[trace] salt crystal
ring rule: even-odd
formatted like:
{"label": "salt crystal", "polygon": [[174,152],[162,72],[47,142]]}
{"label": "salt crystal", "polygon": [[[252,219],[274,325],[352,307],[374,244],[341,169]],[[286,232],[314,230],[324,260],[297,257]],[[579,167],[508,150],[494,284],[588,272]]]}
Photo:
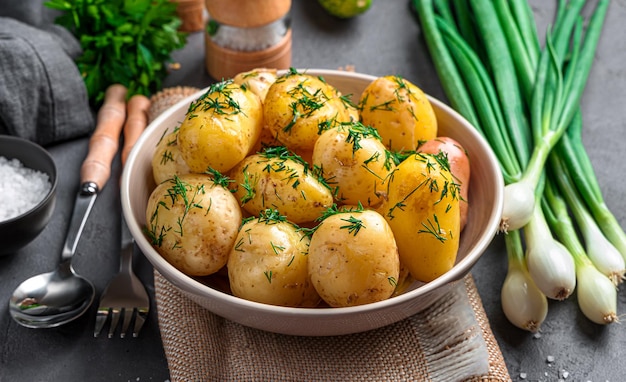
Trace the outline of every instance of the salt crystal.
{"label": "salt crystal", "polygon": [[553,356],[549,355],[548,357],[547,355],[547,362],[550,363],[554,362],[555,358]]}
{"label": "salt crystal", "polygon": [[519,373],[521,374],[519,375],[521,379],[525,379],[527,378],[527,374],[522,372],[523,373]]}
{"label": "salt crystal", "polygon": [[0,156],[0,196],[0,221],[8,220],[18,216],[26,212],[40,203],[51,188],[51,183],[48,175],[39,171],[25,167],[22,162],[14,158],[10,159]]}
{"label": "salt crystal", "polygon": [[567,379],[569,376],[569,372],[568,372],[564,370],[561,371],[561,376],[563,379]]}

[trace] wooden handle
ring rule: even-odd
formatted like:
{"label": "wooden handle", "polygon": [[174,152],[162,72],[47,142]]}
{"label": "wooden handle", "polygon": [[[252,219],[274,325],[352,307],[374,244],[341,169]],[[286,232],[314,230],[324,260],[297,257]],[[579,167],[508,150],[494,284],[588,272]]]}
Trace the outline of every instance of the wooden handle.
{"label": "wooden handle", "polygon": [[150,108],[151,102],[148,97],[138,94],[132,96],[129,100],[126,107],[126,122],[123,129],[124,133],[124,142],[121,154],[121,161],[123,167],[128,156],[134,145],[147,126],[148,124],[148,113]]}
{"label": "wooden handle", "polygon": [[98,112],[97,119],[97,124],[89,142],[89,151],[81,167],[81,183],[94,182],[97,186],[99,191],[102,189],[110,177],[112,161],[119,148],[119,140],[121,132],[126,116],[126,98],[127,90],[123,85],[115,84],[107,88],[103,104]]}

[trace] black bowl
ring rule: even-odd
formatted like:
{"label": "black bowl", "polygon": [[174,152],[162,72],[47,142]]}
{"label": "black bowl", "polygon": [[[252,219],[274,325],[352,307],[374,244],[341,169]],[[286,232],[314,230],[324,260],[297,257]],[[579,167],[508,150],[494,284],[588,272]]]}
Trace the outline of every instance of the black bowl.
{"label": "black bowl", "polygon": [[51,187],[46,196],[34,207],[18,216],[5,220],[0,220],[0,255],[6,255],[14,253],[34,240],[43,230],[50,220],[53,213],[56,201],[57,169],[54,161],[48,152],[41,146],[28,140],[8,135],[0,135],[0,156],[9,159],[17,159],[27,168],[43,172],[49,176]]}

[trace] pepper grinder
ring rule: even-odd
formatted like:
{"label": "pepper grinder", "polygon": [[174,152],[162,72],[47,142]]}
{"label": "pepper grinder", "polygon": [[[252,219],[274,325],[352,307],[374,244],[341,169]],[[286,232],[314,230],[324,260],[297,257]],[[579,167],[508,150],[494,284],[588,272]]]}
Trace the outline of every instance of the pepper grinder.
{"label": "pepper grinder", "polygon": [[205,61],[207,73],[217,80],[234,77],[236,74],[258,68],[281,69],[288,69],[291,65],[291,35],[290,14],[291,0],[206,0],[206,8],[208,12],[209,18],[205,35]]}

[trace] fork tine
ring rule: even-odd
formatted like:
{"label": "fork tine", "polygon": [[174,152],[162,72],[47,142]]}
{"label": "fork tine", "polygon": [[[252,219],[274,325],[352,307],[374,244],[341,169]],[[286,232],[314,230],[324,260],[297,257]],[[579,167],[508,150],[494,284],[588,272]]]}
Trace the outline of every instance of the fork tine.
{"label": "fork tine", "polygon": [[108,333],[108,338],[112,338],[120,325],[120,338],[124,338],[131,333],[130,329],[133,325],[132,336],[137,337],[145,322],[150,308],[150,299],[146,289],[142,282],[133,272],[132,263],[135,242],[131,240],[123,245],[121,250],[120,269],[105,289],[101,297],[94,329],[94,337],[98,336],[110,317],[110,325]]}
{"label": "fork tine", "polygon": [[109,316],[109,309],[101,308],[99,308],[97,312],[96,319],[96,323],[94,331],[94,337],[98,337],[100,334]]}
{"label": "fork tine", "polygon": [[120,318],[121,312],[119,308],[111,308],[111,322],[108,333],[108,338],[112,338],[116,329],[117,326]]}
{"label": "fork tine", "polygon": [[148,308],[140,308],[138,309],[137,310],[137,314],[135,317],[135,322],[133,332],[133,337],[138,337],[139,333],[141,330],[146,320],[148,312]]}
{"label": "fork tine", "polygon": [[133,316],[134,309],[130,308],[124,308],[123,310],[122,323],[122,328],[120,334],[120,338],[124,338],[129,327]]}

